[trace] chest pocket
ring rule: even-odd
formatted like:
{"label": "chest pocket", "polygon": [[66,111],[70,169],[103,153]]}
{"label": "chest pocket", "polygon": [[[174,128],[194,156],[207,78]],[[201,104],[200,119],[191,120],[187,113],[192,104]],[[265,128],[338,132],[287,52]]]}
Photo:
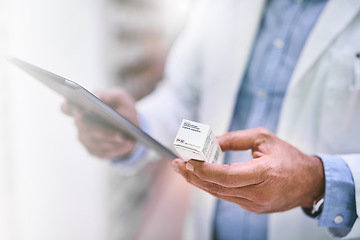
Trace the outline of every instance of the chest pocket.
{"label": "chest pocket", "polygon": [[329,59],[329,64],[327,67],[327,72],[324,83],[324,90],[322,94],[322,99],[320,109],[321,120],[319,128],[322,139],[323,147],[335,153],[347,153],[360,151],[360,65],[360,58],[357,57],[357,52],[352,49],[332,52]]}
{"label": "chest pocket", "polygon": [[330,64],[327,76],[326,86],[327,90],[338,92],[342,92],[345,93],[349,91],[360,90],[360,51],[356,52],[352,50],[345,50],[347,51],[332,52],[330,59]]}

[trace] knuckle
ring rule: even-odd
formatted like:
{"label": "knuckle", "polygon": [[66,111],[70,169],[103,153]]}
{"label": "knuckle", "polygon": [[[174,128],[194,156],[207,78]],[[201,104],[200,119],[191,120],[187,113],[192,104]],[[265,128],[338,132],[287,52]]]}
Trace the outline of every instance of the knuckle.
{"label": "knuckle", "polygon": [[207,192],[211,195],[217,198],[220,198],[220,195],[209,191],[208,190],[204,190]]}
{"label": "knuckle", "polygon": [[261,128],[257,128],[257,132],[260,137],[264,137],[266,138],[271,136],[272,135],[271,131],[270,131],[267,129],[263,127],[259,127]]}
{"label": "knuckle", "polygon": [[233,148],[232,144],[233,146],[233,144],[236,140],[238,132],[237,131],[234,131],[230,132],[225,135],[226,137],[225,142],[230,146],[228,147]]}
{"label": "knuckle", "polygon": [[236,136],[237,132],[235,131],[230,132],[226,133],[226,134],[225,136],[227,140],[233,140]]}
{"label": "knuckle", "polygon": [[214,184],[213,184],[208,187],[209,191],[216,195],[222,195],[220,194],[224,191],[222,191],[222,187],[218,185]]}

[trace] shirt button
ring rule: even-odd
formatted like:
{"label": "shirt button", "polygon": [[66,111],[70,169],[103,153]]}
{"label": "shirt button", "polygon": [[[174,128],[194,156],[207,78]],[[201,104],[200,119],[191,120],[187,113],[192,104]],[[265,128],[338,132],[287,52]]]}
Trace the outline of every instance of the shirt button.
{"label": "shirt button", "polygon": [[273,42],[274,47],[279,48],[279,49],[284,47],[284,41],[282,39],[278,38],[276,38]]}
{"label": "shirt button", "polygon": [[266,91],[262,89],[263,90],[259,90],[257,93],[257,96],[261,99],[262,99],[266,98],[267,94],[267,92]]}
{"label": "shirt button", "polygon": [[334,219],[334,223],[339,224],[343,222],[343,216],[341,215],[337,215]]}

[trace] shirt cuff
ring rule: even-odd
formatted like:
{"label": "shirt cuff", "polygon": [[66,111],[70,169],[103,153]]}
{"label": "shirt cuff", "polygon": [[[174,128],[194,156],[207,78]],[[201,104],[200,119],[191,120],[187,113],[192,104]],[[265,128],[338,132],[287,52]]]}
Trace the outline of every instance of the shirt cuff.
{"label": "shirt cuff", "polygon": [[[114,158],[116,159],[110,159],[113,164],[122,168],[131,168],[137,165],[146,155],[148,151],[147,147],[143,144],[138,142],[135,148],[131,154],[124,157]],[[139,115],[138,114],[140,128],[145,132],[147,133],[149,132],[149,128],[147,122],[143,116]]]}
{"label": "shirt cuff", "polygon": [[332,155],[320,154],[316,156],[321,158],[323,162],[325,177],[325,190],[324,203],[321,215],[317,218],[319,219],[318,226],[329,228],[329,231],[338,237],[343,237],[350,231],[357,217],[356,211],[355,190],[354,181],[350,170],[344,160],[340,157]]}

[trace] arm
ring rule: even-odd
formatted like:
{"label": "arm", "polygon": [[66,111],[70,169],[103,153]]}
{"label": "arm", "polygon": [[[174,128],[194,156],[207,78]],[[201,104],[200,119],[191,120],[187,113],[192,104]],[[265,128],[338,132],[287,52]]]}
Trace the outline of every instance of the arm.
{"label": "arm", "polygon": [[[340,156],[321,154],[319,156],[322,160],[324,168],[325,178],[325,192],[323,208],[320,215],[315,217],[319,220],[318,224],[319,226],[328,228],[330,234],[336,237],[344,237],[351,231],[355,221],[357,218],[355,196],[355,189],[352,174],[344,160]],[[304,209],[304,212],[308,214],[309,216],[314,217],[311,213],[311,209]]]}
{"label": "arm", "polygon": [[[357,217],[350,195],[350,203],[343,208],[325,209],[330,205],[337,202],[336,195],[330,192],[331,196],[326,192],[325,182],[327,171],[325,162],[325,172],[320,158],[304,154],[294,147],[264,129],[250,129],[252,130],[239,131],[226,134],[218,138],[219,143],[224,151],[235,150],[244,150],[251,149],[254,159],[249,162],[226,165],[212,164],[195,161],[184,162],[180,160],[175,160],[172,166],[191,183],[217,197],[237,204],[249,211],[260,213],[267,213],[285,211],[300,206],[304,208],[312,208],[313,202],[321,198],[325,194],[324,214],[345,209],[349,219],[340,226],[341,230],[352,229],[358,231],[356,225],[352,225]],[[331,231],[340,230],[331,227],[337,224],[325,223],[329,219],[324,215],[320,217],[320,225],[325,224]],[[337,196],[346,201],[349,196]],[[353,190],[350,182],[349,193]],[[340,231],[340,235],[345,233]],[[347,174],[351,175],[349,170]]]}
{"label": "arm", "polygon": [[[136,108],[141,116],[141,121],[146,128],[146,131],[158,141],[172,149],[172,143],[179,125],[183,118],[193,119],[196,118],[196,114],[199,102],[200,94],[201,52],[202,39],[201,28],[206,1],[198,1],[190,15],[189,20],[180,36],[170,51],[165,68],[165,78],[160,85],[153,93],[146,97],[137,104]],[[155,155],[147,150],[147,154],[143,154],[143,158],[139,161],[134,161],[131,167],[133,172],[137,172],[145,163],[158,159]]]}
{"label": "arm", "polygon": [[[199,99],[199,83],[201,40],[201,25],[203,5],[206,1],[199,1],[195,7],[183,32],[174,46],[170,53],[166,67],[165,78],[160,87],[147,97],[138,103],[135,110],[133,101],[122,89],[102,91],[98,97],[138,125],[138,113],[142,116],[144,121],[148,127],[148,133],[155,137],[159,141],[169,147],[175,135],[179,124],[183,118],[195,118],[197,108]],[[135,147],[135,143],[126,139],[120,134],[112,130],[98,124],[87,121],[81,112],[72,112],[67,104],[64,104],[63,109],[65,113],[74,117],[78,129],[79,139],[89,152],[91,154],[104,159],[119,159],[118,163],[121,167],[121,160],[128,170],[135,173],[147,162],[156,159],[151,151],[146,151],[150,154],[138,154],[138,150],[133,151]],[[141,158],[140,161],[125,161],[130,160],[127,156]]]}

